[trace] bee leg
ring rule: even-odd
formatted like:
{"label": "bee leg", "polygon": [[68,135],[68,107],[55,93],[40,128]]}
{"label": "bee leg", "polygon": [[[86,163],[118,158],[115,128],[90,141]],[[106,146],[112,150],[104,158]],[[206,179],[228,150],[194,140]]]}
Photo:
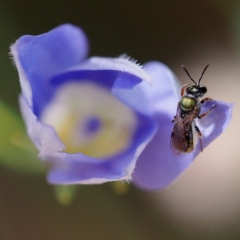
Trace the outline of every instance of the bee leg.
{"label": "bee leg", "polygon": [[208,101],[214,100],[212,99],[207,97],[207,98],[202,99],[200,102],[202,104]]}
{"label": "bee leg", "polygon": [[202,134],[198,127],[195,125],[195,128],[198,134],[200,142],[201,151],[203,152],[202,138]]}
{"label": "bee leg", "polygon": [[214,105],[208,110],[210,111],[206,111],[208,112],[202,114],[198,116],[198,119],[201,119],[207,116],[212,110],[212,109],[216,107],[216,105]]}
{"label": "bee leg", "polygon": [[188,87],[192,84],[191,83],[184,85],[181,89],[181,96],[182,98],[184,94],[187,87]]}
{"label": "bee leg", "polygon": [[176,116],[174,116],[174,120],[173,118],[172,123],[176,122],[175,121]]}

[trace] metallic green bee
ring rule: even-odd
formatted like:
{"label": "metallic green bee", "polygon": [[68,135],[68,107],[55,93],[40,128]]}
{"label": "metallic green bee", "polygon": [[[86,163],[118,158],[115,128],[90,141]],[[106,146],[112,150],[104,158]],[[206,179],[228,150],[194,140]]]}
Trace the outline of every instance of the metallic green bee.
{"label": "metallic green bee", "polygon": [[178,103],[176,116],[174,116],[173,124],[174,124],[171,136],[171,146],[172,152],[176,155],[183,153],[189,153],[193,150],[197,143],[199,137],[200,141],[201,152],[203,151],[203,147],[201,139],[202,135],[199,129],[195,124],[195,118],[201,119],[206,116],[210,113],[212,109],[216,107],[214,104],[207,112],[200,115],[201,109],[201,104],[212,99],[208,98],[205,98],[200,101],[199,98],[203,97],[207,90],[206,86],[201,86],[200,82],[205,72],[209,65],[205,67],[197,84],[191,77],[189,73],[186,68],[182,64],[182,67],[185,71],[191,80],[195,84],[193,85],[189,84],[182,87],[181,91],[181,95],[182,99]]}

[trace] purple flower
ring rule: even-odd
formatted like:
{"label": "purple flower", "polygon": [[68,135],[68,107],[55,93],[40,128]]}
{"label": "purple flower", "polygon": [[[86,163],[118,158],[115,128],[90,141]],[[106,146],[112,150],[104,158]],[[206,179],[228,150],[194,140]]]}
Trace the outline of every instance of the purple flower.
{"label": "purple flower", "polygon": [[[53,184],[94,184],[119,180],[133,180],[138,186],[148,189],[155,189],[167,186],[183,172],[200,152],[200,146],[196,147],[192,153],[178,156],[173,155],[170,148],[170,138],[172,127],[172,121],[179,99],[179,84],[170,70],[164,65],[158,62],[152,62],[145,64],[143,68],[125,57],[113,58],[93,57],[87,59],[88,49],[87,38],[81,29],[71,25],[62,25],[47,33],[37,36],[24,36],[17,40],[15,44],[11,46],[11,52],[14,58],[19,74],[22,91],[20,98],[21,111],[26,124],[29,136],[39,151],[39,158],[49,166],[48,181]],[[201,111],[206,111],[213,103],[217,106],[206,118],[201,120],[198,124],[203,134],[203,142],[204,148],[218,136],[222,133],[230,121],[232,105],[217,101],[205,103]]]}

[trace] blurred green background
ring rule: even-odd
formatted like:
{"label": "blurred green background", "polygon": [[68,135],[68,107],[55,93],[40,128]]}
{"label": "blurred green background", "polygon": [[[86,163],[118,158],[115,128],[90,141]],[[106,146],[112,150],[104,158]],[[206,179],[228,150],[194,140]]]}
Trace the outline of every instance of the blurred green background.
{"label": "blurred green background", "polygon": [[211,65],[204,77],[203,83],[207,85],[210,97],[228,102],[235,102],[234,118],[230,126],[223,135],[201,154],[191,168],[171,186],[164,190],[153,192],[146,192],[131,186],[125,194],[120,194],[112,184],[105,184],[98,186],[81,186],[72,203],[68,206],[62,206],[56,199],[56,189],[47,184],[44,175],[38,174],[34,175],[10,170],[5,164],[0,167],[0,240],[63,240],[122,239],[127,240],[144,239],[161,239],[165,240],[180,239],[219,239],[240,239],[240,166],[239,131],[240,111],[238,106],[240,85],[239,77],[240,73],[240,0],[218,0],[156,0],[142,1],[78,0],[60,1],[0,0],[0,97],[18,112],[18,95],[20,91],[17,73],[8,56],[9,45],[22,35],[29,34],[36,35],[47,31],[63,23],[69,22],[82,27],[87,34],[91,45],[90,56],[117,56],[126,53],[142,63],[152,60],[162,61],[174,71],[182,83],[188,83],[188,79],[180,66],[186,65],[193,78],[198,79],[205,65],[210,63]]}

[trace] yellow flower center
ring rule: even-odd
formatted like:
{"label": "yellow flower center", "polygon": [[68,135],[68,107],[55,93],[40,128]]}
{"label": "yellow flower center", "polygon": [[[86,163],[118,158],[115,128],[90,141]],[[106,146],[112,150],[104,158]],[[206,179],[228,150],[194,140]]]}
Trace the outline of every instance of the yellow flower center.
{"label": "yellow flower center", "polygon": [[41,121],[54,127],[59,137],[66,147],[64,151],[70,153],[76,153],[80,152],[91,157],[104,158],[111,156],[120,152],[127,148],[131,144],[132,138],[136,128],[137,120],[135,113],[129,108],[113,96],[110,91],[96,84],[87,82],[71,82],[62,86],[61,86],[49,104],[44,110],[41,116]]}

